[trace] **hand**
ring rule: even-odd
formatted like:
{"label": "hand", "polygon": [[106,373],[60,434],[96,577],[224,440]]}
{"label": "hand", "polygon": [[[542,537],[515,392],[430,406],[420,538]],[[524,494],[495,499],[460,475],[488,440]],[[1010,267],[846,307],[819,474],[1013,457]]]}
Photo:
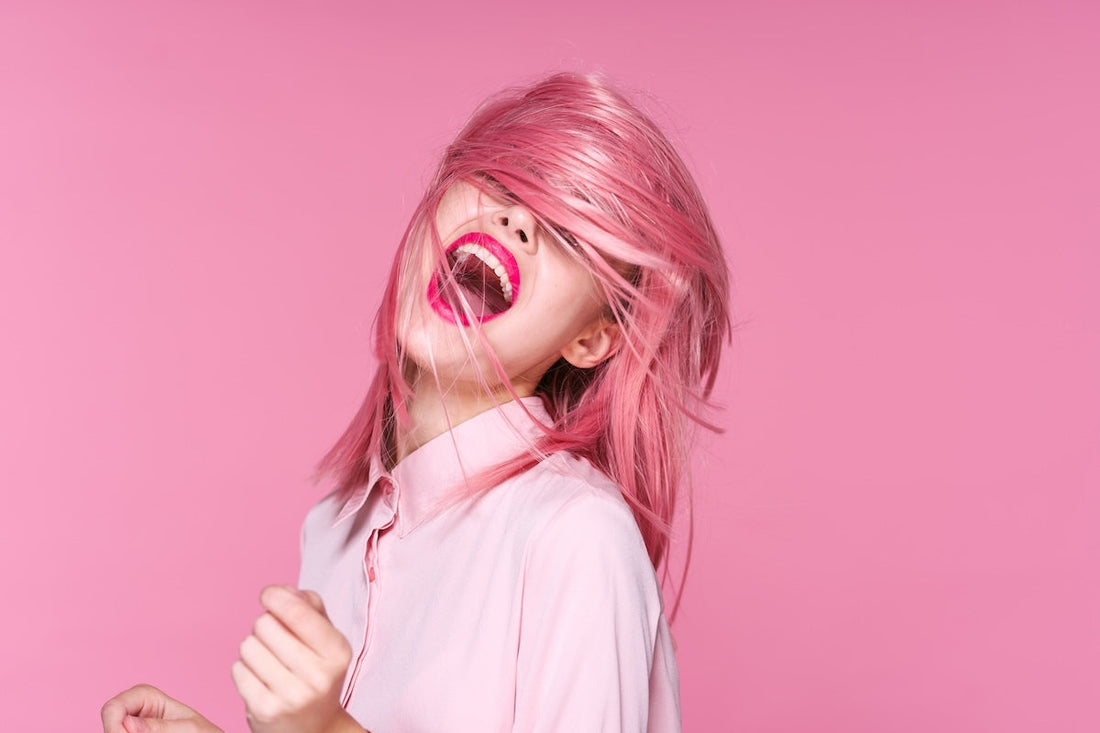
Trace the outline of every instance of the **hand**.
{"label": "hand", "polygon": [[252,633],[240,644],[240,658],[232,666],[233,681],[245,703],[247,721],[253,733],[323,733],[348,726],[351,719],[342,708],[339,697],[345,675],[351,660],[350,644],[328,619],[320,596],[312,591],[299,591],[289,586],[266,586],[261,592],[260,602],[268,610],[255,621]]}
{"label": "hand", "polygon": [[104,733],[224,733],[219,728],[189,707],[170,697],[151,685],[139,684],[117,695],[106,702],[100,711]]}

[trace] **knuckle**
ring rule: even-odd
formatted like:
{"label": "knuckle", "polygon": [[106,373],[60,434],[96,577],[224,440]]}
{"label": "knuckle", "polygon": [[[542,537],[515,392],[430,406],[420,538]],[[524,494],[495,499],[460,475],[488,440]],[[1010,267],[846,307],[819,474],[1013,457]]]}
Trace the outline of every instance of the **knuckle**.
{"label": "knuckle", "polygon": [[292,690],[287,693],[285,704],[290,711],[300,711],[308,707],[311,700],[311,692],[305,685]]}
{"label": "knuckle", "polygon": [[340,635],[334,655],[334,659],[341,672],[345,670],[351,661],[352,655],[351,645],[343,635]]}
{"label": "knuckle", "polygon": [[323,600],[319,593],[315,591],[306,589],[304,592],[306,595],[309,602],[323,612],[325,608]]}
{"label": "knuckle", "polygon": [[285,588],[277,584],[271,584],[262,588],[260,592],[260,602],[265,605],[279,603],[281,599],[285,597]]}
{"label": "knuckle", "polygon": [[244,694],[245,692],[246,675],[247,667],[244,662],[238,659],[231,666],[230,672],[233,682],[239,693]]}
{"label": "knuckle", "polygon": [[266,723],[271,720],[268,708],[268,702],[263,699],[251,701],[248,705],[248,710],[250,714],[257,722]]}
{"label": "knuckle", "polygon": [[100,710],[101,719],[105,720],[117,711],[121,712],[120,708],[124,709],[121,703],[117,699],[113,698],[103,704]]}
{"label": "knuckle", "polygon": [[273,624],[276,623],[275,619],[268,611],[257,618],[253,625],[253,635],[259,638],[263,638],[265,634],[270,633],[273,628]]}
{"label": "knuckle", "polygon": [[283,613],[289,626],[294,627],[300,627],[308,618],[312,612],[308,607],[301,603],[290,605],[283,610]]}
{"label": "knuckle", "polygon": [[271,697],[265,697],[256,703],[253,709],[255,716],[262,722],[269,723],[275,721],[283,712],[279,701]]}
{"label": "knuckle", "polygon": [[110,724],[119,723],[139,701],[146,700],[154,695],[162,695],[158,689],[146,683],[139,683],[107,700],[100,708],[100,715],[105,727]]}
{"label": "knuckle", "polygon": [[303,682],[311,695],[318,695],[324,693],[333,683],[333,677],[326,669],[315,669],[303,677]]}

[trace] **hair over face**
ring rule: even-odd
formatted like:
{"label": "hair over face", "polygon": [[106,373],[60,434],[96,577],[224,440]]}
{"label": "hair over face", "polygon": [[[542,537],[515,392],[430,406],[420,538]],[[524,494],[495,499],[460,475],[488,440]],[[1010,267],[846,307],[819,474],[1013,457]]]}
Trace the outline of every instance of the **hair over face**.
{"label": "hair over face", "polygon": [[393,465],[395,427],[409,416],[403,407],[411,389],[401,338],[399,298],[408,296],[425,246],[444,251],[433,218],[444,192],[461,180],[523,204],[564,249],[587,264],[603,291],[609,316],[619,324],[622,346],[600,365],[582,370],[561,359],[549,369],[536,388],[554,421],[528,453],[470,480],[466,494],[484,490],[533,466],[544,457],[562,450],[586,458],[616,482],[632,509],[655,569],[666,556],[672,518],[685,481],[692,433],[698,425],[714,429],[702,416],[716,379],[721,349],[732,332],[728,312],[728,273],[718,236],[701,194],[679,155],[651,119],[597,75],[558,73],[528,87],[506,90],[490,98],[474,113],[449,146],[402,239],[375,324],[374,347],[379,366],[363,404],[347,430],[319,464],[319,473],[334,478],[337,491],[346,494],[366,483],[372,458]]}

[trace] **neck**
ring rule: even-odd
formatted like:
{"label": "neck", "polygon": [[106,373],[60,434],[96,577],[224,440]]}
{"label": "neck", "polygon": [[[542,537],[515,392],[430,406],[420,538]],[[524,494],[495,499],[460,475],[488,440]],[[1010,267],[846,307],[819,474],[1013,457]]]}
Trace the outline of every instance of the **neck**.
{"label": "neck", "polygon": [[[410,421],[408,428],[399,428],[396,437],[398,462],[424,444],[459,424],[501,404],[512,401],[514,397],[502,386],[488,391],[479,385],[474,390],[458,384],[446,385],[437,384],[432,374],[422,374],[413,381],[413,394],[407,405]],[[527,397],[534,393],[533,386],[514,384],[517,397]]]}

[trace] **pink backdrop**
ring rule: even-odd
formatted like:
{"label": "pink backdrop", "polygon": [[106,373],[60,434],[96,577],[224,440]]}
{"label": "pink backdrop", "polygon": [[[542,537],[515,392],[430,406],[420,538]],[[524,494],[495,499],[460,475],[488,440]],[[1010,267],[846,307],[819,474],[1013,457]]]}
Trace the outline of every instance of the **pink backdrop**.
{"label": "pink backdrop", "polygon": [[1100,15],[1090,2],[890,2],[641,4],[557,1],[541,7],[465,0],[431,7],[363,2],[6,2],[0,5],[0,470],[8,505],[0,515],[4,568],[0,678],[7,731],[96,731],[100,703],[135,681],[155,682],[232,731],[245,728],[228,669],[258,610],[259,587],[296,578],[299,521],[320,493],[307,482],[312,465],[348,421],[368,382],[370,321],[392,250],[440,148],[485,93],[557,68],[598,69],[654,98],[648,105],[680,144],[712,205],[735,271],[735,313],[743,320],[721,388],[727,433],[701,443],[694,567],[677,627],[685,727],[692,731],[1094,731],[1100,728],[1100,526],[1100,382],[1098,88]]}

